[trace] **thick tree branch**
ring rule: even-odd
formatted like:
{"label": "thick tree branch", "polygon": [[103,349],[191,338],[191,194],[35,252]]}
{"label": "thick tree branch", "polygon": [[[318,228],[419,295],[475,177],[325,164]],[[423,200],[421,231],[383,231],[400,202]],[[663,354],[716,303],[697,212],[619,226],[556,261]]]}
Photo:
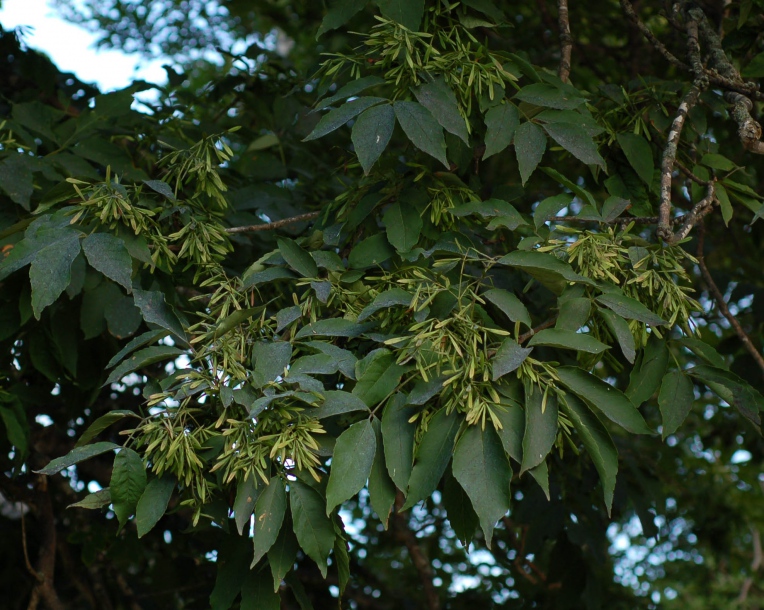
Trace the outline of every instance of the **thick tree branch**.
{"label": "thick tree branch", "polygon": [[558,0],[558,17],[560,44],[561,48],[558,75],[563,82],[568,82],[571,68],[571,59],[573,40],[571,35],[569,19],[568,4],[568,0]]}
{"label": "thick tree branch", "polygon": [[434,574],[430,563],[414,534],[409,527],[407,518],[401,511],[405,498],[399,490],[396,494],[394,520],[396,538],[405,545],[422,583],[428,610],[440,610],[441,606],[438,593],[433,582]]}
{"label": "thick tree branch", "polygon": [[41,600],[48,610],[64,610],[64,606],[58,596],[54,586],[54,581],[56,557],[56,541],[57,535],[54,515],[46,476],[41,475],[37,477],[35,488],[35,505],[38,521],[38,530],[40,537],[40,548],[36,568],[38,576],[38,582],[33,591],[28,606],[28,610],[36,608]]}
{"label": "thick tree branch", "polygon": [[285,226],[299,222],[312,220],[319,216],[320,212],[316,211],[299,215],[281,220],[263,224],[235,227],[230,227],[225,229],[226,233],[233,234],[273,230]]}
{"label": "thick tree branch", "polygon": [[730,311],[725,300],[723,295],[714,281],[706,265],[704,258],[705,233],[702,224],[699,232],[697,252],[696,258],[698,259],[700,269],[709,290],[723,316],[728,320],[746,349],[756,362],[764,375],[764,358],[761,353],[754,345],[749,337],[737,319]]}

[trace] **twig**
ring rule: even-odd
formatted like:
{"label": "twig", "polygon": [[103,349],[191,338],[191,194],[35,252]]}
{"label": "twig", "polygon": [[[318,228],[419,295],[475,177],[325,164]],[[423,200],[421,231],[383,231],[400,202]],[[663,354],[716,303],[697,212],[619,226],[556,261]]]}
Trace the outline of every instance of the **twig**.
{"label": "twig", "polygon": [[689,233],[694,225],[712,211],[714,205],[717,201],[715,190],[715,182],[712,181],[708,184],[706,197],[697,203],[690,212],[682,217],[684,220],[681,227],[672,235],[666,240],[668,243],[673,244],[685,238]]}
{"label": "twig", "polygon": [[555,315],[538,326],[524,333],[519,336],[517,341],[520,345],[529,339],[539,332],[554,325],[558,317],[559,316]]}
{"label": "twig", "polygon": [[755,574],[756,574],[761,567],[764,560],[764,554],[762,551],[762,545],[759,530],[751,526],[753,542],[753,557],[751,565],[751,573],[745,580],[741,589],[741,591],[737,599],[738,604],[741,604],[746,601],[750,589],[753,584]]}
{"label": "twig", "polygon": [[561,80],[566,83],[568,82],[571,69],[571,59],[573,40],[571,35],[569,17],[568,4],[568,0],[558,0],[558,21],[560,33],[559,35],[561,48],[558,75]]}
{"label": "twig", "polygon": [[319,216],[320,212],[316,211],[299,215],[281,220],[263,224],[237,227],[230,227],[225,229],[226,233],[232,234],[271,230],[299,222],[311,220]]}
{"label": "twig", "polygon": [[433,582],[434,574],[430,563],[419,544],[416,537],[409,527],[406,516],[400,510],[404,503],[405,499],[401,491],[396,493],[394,518],[396,538],[404,543],[422,582],[428,610],[440,610],[441,605],[439,596]]}
{"label": "twig", "polygon": [[621,6],[628,19],[640,30],[645,37],[660,54],[670,63],[684,70],[690,70],[687,65],[676,57],[663,45],[646,25],[639,18],[629,0],[621,0]]}
{"label": "twig", "polygon": [[659,224],[657,232],[658,236],[666,240],[671,237],[670,221],[672,178],[679,141],[684,124],[689,111],[696,103],[700,94],[700,88],[694,84],[690,89],[680,104],[670,130],[663,156],[661,171],[661,199],[659,211]]}
{"label": "twig", "polygon": [[33,568],[29,557],[28,550],[26,531],[25,516],[22,511],[21,517],[22,545],[23,554],[27,571],[39,582],[43,582],[44,577]]}
{"label": "twig", "polygon": [[696,258],[698,259],[700,269],[711,294],[716,302],[719,310],[732,326],[742,343],[761,369],[763,375],[764,373],[764,358],[761,353],[757,350],[737,319],[730,311],[725,300],[723,295],[714,281],[706,265],[704,258],[704,248],[705,234],[703,225],[701,225],[699,232],[697,252]]}

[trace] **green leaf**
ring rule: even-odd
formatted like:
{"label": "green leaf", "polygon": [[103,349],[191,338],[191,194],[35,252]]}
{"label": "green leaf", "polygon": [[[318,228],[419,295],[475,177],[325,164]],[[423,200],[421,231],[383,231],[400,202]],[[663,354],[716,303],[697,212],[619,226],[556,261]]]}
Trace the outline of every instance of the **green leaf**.
{"label": "green leaf", "polygon": [[260,490],[258,486],[259,481],[254,473],[245,473],[245,477],[239,482],[233,507],[235,521],[239,534],[242,535],[244,529],[249,523],[257,500],[259,496]]}
{"label": "green leaf", "polygon": [[679,339],[679,343],[693,352],[697,356],[704,360],[709,364],[719,369],[729,370],[729,367],[725,359],[710,345],[704,341],[691,337],[684,337]]}
{"label": "green leaf", "polygon": [[505,375],[518,369],[533,350],[533,348],[524,348],[511,338],[507,336],[502,343],[491,362],[492,374],[492,380],[495,381]]}
{"label": "green leaf", "polygon": [[286,515],[286,521],[283,525],[275,542],[269,551],[267,555],[273,578],[274,593],[278,591],[282,581],[293,567],[296,559],[299,546],[293,530],[293,525],[291,522],[291,515]]}
{"label": "green leaf", "polygon": [[737,167],[735,163],[726,157],[719,154],[708,153],[703,155],[701,160],[701,164],[711,168],[726,172],[733,171]]}
{"label": "green leaf", "polygon": [[414,102],[400,101],[393,104],[395,115],[408,138],[417,148],[439,160],[446,168],[450,167],[446,158],[446,145],[442,129],[431,113],[421,104]]}
{"label": "green leaf", "polygon": [[559,312],[557,320],[555,323],[555,329],[566,331],[577,331],[586,324],[589,319],[591,311],[591,303],[588,298],[578,297],[571,297],[564,300],[560,299],[559,304]]}
{"label": "green leaf", "polygon": [[605,162],[598,152],[596,145],[586,131],[580,126],[575,124],[559,122],[560,123],[548,123],[543,127],[546,131],[555,141],[581,161],[587,165],[591,164],[598,165],[605,169]]}
{"label": "green leaf", "polygon": [[338,368],[338,363],[333,357],[326,354],[314,354],[300,357],[292,363],[289,370],[289,375],[300,374],[308,375],[325,374],[333,374],[337,372]]}
{"label": "green leaf", "polygon": [[109,487],[111,492],[113,509],[122,527],[134,512],[147,484],[147,478],[146,469],[142,459],[138,453],[129,448],[123,448],[116,454]]}
{"label": "green leaf", "polygon": [[675,370],[666,374],[662,381],[658,398],[663,424],[662,435],[663,439],[675,432],[684,421],[691,409],[695,399],[693,382],[686,375],[679,370]]}
{"label": "green leaf", "polygon": [[668,364],[669,354],[665,341],[651,336],[637,364],[632,370],[629,385],[626,390],[625,394],[635,406],[639,406],[655,394],[660,385]]}
{"label": "green leaf", "polygon": [[279,251],[288,265],[304,277],[310,278],[314,278],[318,276],[318,268],[315,262],[308,252],[303,249],[293,240],[286,238],[277,239]]}
{"label": "green leaf", "polygon": [[521,473],[533,468],[543,462],[553,446],[557,435],[558,425],[558,402],[556,393],[548,390],[545,398],[543,389],[537,386],[529,386],[530,395],[526,395],[525,416],[525,425],[523,437],[523,447]]}
{"label": "green leaf", "polygon": [[515,96],[516,99],[538,106],[563,110],[567,110],[574,109],[586,103],[586,100],[582,97],[577,97],[559,88],[543,83],[535,83],[523,87]]}
{"label": "green leaf", "polygon": [[424,12],[424,0],[375,0],[383,16],[402,25],[412,31],[418,31]]}
{"label": "green leaf", "polygon": [[480,522],[479,518],[473,507],[469,497],[465,491],[459,484],[452,474],[446,473],[442,501],[447,513],[450,524],[459,541],[467,548]]}
{"label": "green leaf", "polygon": [[23,407],[18,401],[8,407],[0,405],[0,418],[5,426],[7,439],[10,444],[15,447],[17,456],[23,459],[28,453],[30,435]]}
{"label": "green leaf", "polygon": [[296,339],[301,339],[307,337],[321,336],[342,337],[350,338],[359,336],[368,328],[353,321],[343,318],[329,318],[316,321],[303,327],[295,336]]}
{"label": "green leaf", "polygon": [[705,365],[699,365],[685,371],[685,373],[700,380],[729,404],[733,406],[760,431],[761,422],[759,412],[764,410],[764,397],[753,387],[736,375],[728,371]]}
{"label": "green leaf", "polygon": [[568,194],[563,193],[555,196],[549,197],[541,201],[536,208],[533,215],[534,219],[534,223],[537,229],[544,225],[546,221],[555,216],[564,208],[568,207],[573,200],[573,196]]}
{"label": "green leaf", "polygon": [[[316,106],[316,111],[325,108],[339,101],[352,97],[365,90],[371,87],[385,84],[385,80],[377,76],[368,76],[353,80],[342,87],[334,94],[321,100]],[[358,11],[363,5],[363,0],[341,0],[338,4],[345,3],[349,3],[358,7]],[[325,23],[329,15],[324,20]],[[330,12],[332,14],[333,8]]]}
{"label": "green leaf", "polygon": [[303,141],[309,141],[317,139],[326,135],[336,130],[367,109],[385,101],[385,99],[377,97],[361,97],[343,104],[338,108],[332,110],[322,117],[314,129]]}
{"label": "green leaf", "polygon": [[540,163],[546,148],[546,137],[541,129],[530,121],[518,125],[514,136],[515,150],[522,182],[523,186]]}
{"label": "green leaf", "polygon": [[722,216],[726,226],[728,226],[731,219],[732,219],[734,212],[729,196],[724,186],[720,184],[715,184],[715,192],[721,208]]}
{"label": "green leaf", "polygon": [[128,374],[148,365],[167,360],[186,352],[176,347],[164,346],[152,346],[138,351],[118,365],[111,373],[103,385],[106,386],[110,384],[118,382]]}
{"label": "green leaf", "polygon": [[245,578],[241,582],[241,599],[240,610],[279,610],[281,607],[281,599],[277,592],[271,590],[271,580],[269,572],[266,568],[262,569],[254,573],[247,574]]}
{"label": "green leaf", "polygon": [[649,188],[652,184],[654,172],[654,162],[652,150],[649,144],[643,136],[631,133],[621,133],[617,135],[618,143],[627,159],[630,164],[639,177]]}
{"label": "green leaf", "polygon": [[413,467],[416,430],[416,425],[408,421],[413,413],[412,409],[406,405],[405,395],[397,394],[387,404],[384,411],[381,424],[381,431],[383,440],[386,466],[391,479],[399,489],[403,490],[407,489]]}
{"label": "green leaf", "polygon": [[158,291],[146,291],[134,289],[133,294],[135,304],[140,310],[144,320],[148,323],[155,324],[171,332],[184,341],[186,340],[185,333],[181,324],[173,310],[165,301],[165,297],[163,293]]}
{"label": "green leaf", "polygon": [[130,341],[127,345],[111,358],[111,360],[107,363],[106,368],[111,368],[117,364],[128,354],[140,347],[158,340],[164,337],[168,334],[165,330],[151,330],[136,337]]}
{"label": "green leaf", "polygon": [[331,469],[326,494],[326,514],[330,514],[334,508],[352,497],[362,489],[369,478],[376,450],[375,434],[369,419],[364,419],[350,426],[337,438],[332,459]]}
{"label": "green leaf", "polygon": [[595,354],[599,354],[610,347],[599,341],[590,335],[567,330],[555,329],[543,329],[533,336],[527,345],[532,346],[549,346]]}
{"label": "green leaf", "polygon": [[616,293],[606,293],[595,298],[597,302],[607,307],[623,318],[636,320],[651,325],[663,325],[668,323],[652,312],[640,302],[630,297]]}
{"label": "green leaf", "polygon": [[74,447],[81,447],[86,445],[101,432],[113,424],[125,417],[140,417],[130,410],[114,410],[96,419],[85,431],[80,437]]}
{"label": "green leaf", "polygon": [[493,288],[480,295],[484,298],[500,309],[512,322],[520,322],[526,325],[526,327],[531,328],[532,324],[530,316],[526,307],[514,294],[506,290]]}
{"label": "green leaf", "polygon": [[390,258],[395,252],[389,243],[385,235],[381,233],[376,233],[355,245],[348,257],[348,261],[351,268],[356,269],[365,269],[371,267],[377,267]]}
{"label": "green leaf", "polygon": [[426,108],[444,129],[460,138],[465,144],[469,144],[469,136],[465,121],[459,111],[459,106],[455,94],[441,75],[428,82],[412,89],[412,90],[419,103]]}
{"label": "green leaf", "polygon": [[374,459],[369,477],[368,486],[371,506],[387,530],[388,521],[395,498],[396,492],[395,486],[389,475],[385,459],[383,440],[380,421],[374,416],[372,423],[375,435],[375,452]]}
{"label": "green leaf", "polygon": [[519,114],[517,109],[512,103],[504,103],[491,108],[486,112],[485,119],[486,128],[485,143],[485,151],[482,158],[484,160],[493,155],[501,152],[510,145],[514,136],[519,123]]}
{"label": "green leaf", "polygon": [[567,394],[561,404],[562,409],[576,429],[599,474],[603,489],[604,499],[609,515],[611,510],[618,468],[618,455],[614,444],[609,434],[602,424],[585,406],[581,401],[571,394]]}
{"label": "green leaf", "polygon": [[624,356],[629,363],[634,364],[636,355],[636,346],[635,341],[627,322],[620,316],[609,310],[600,309],[599,314],[604,320],[609,330],[616,339]]}
{"label": "green leaf", "polygon": [[595,207],[595,200],[592,194],[567,178],[555,169],[548,167],[542,167],[541,170],[549,176],[567,188],[581,199],[586,202]]}
{"label": "green leaf", "polygon": [[322,576],[326,579],[327,569],[327,559],[334,545],[335,533],[333,525],[329,517],[325,513],[325,502],[316,490],[297,480],[290,482],[290,500],[292,519],[296,536],[299,543],[306,555],[315,561],[318,566]]}
{"label": "green leaf", "polygon": [[254,511],[255,517],[254,536],[253,540],[254,554],[249,568],[255,567],[260,560],[274,544],[281,528],[286,510],[287,498],[284,483],[279,476],[272,478],[261,492],[256,502]]}
{"label": "green leaf", "polygon": [[479,517],[481,528],[485,535],[487,546],[491,547],[494,525],[509,511],[510,501],[510,483],[512,472],[501,443],[492,426],[488,426],[482,431],[478,425],[468,427],[459,440],[454,450],[452,471],[454,477],[470,498],[473,508]]}
{"label": "green leaf", "polygon": [[517,250],[506,255],[498,260],[498,264],[520,268],[557,294],[561,294],[569,282],[575,282],[594,285],[591,280],[574,272],[570,265],[550,254],[536,251],[525,251]]}
{"label": "green leaf", "polygon": [[93,457],[119,448],[119,445],[109,442],[99,442],[91,445],[80,447],[76,447],[67,454],[51,461],[43,468],[34,472],[41,474],[50,476],[58,473],[66,468]]}
{"label": "green leaf", "polygon": [[0,164],[0,191],[5,192],[12,201],[20,205],[26,210],[30,210],[30,201],[31,197],[34,192],[34,181],[32,172],[28,166],[24,163],[24,159],[20,156],[14,155],[3,160]]}
{"label": "green leaf", "polygon": [[324,391],[324,401],[322,405],[316,409],[310,411],[310,416],[316,419],[321,419],[332,416],[351,412],[368,411],[368,406],[358,397],[348,392],[336,390],[338,391]]}
{"label": "green leaf", "polygon": [[371,303],[364,308],[358,316],[357,321],[362,322],[367,319],[375,313],[381,310],[385,310],[397,306],[401,306],[410,307],[413,298],[412,294],[400,288],[393,288],[378,294]]}
{"label": "green leaf", "polygon": [[451,458],[455,439],[460,423],[455,411],[447,415],[445,409],[440,409],[431,419],[421,441],[417,452],[416,461],[408,483],[408,492],[406,501],[401,510],[406,510],[430,496],[437,486]]}
{"label": "green leaf", "polygon": [[217,324],[212,332],[212,339],[216,340],[222,337],[233,329],[240,325],[250,318],[259,313],[262,312],[262,307],[254,307],[256,308],[251,308],[236,310],[231,313],[224,319]]}
{"label": "green leaf", "polygon": [[243,290],[262,284],[268,284],[280,279],[288,279],[296,277],[290,271],[282,267],[272,267],[261,271],[252,273],[246,276],[243,282],[242,287]]}
{"label": "green leaf", "polygon": [[222,542],[219,547],[216,564],[217,568],[216,582],[210,597],[210,610],[229,610],[235,599],[241,591],[242,585],[247,576],[247,557],[250,548],[247,539],[234,536],[228,535],[222,537]]}
{"label": "green leaf", "polygon": [[493,410],[503,427],[497,431],[505,451],[508,455],[518,463],[522,463],[522,442],[524,434],[525,422],[525,410],[519,404],[504,402]]}
{"label": "green leaf", "polygon": [[351,379],[355,379],[355,366],[357,362],[356,356],[350,351],[322,341],[312,341],[304,344],[309,347],[317,350],[324,354],[331,356],[337,364],[337,367],[342,374]]}
{"label": "green leaf", "polygon": [[478,215],[484,218],[493,217],[512,217],[516,222],[515,227],[527,223],[516,209],[509,203],[500,199],[493,198],[485,201],[474,200],[467,203],[458,205],[448,210],[450,214],[457,217],[461,217],[469,215]]}
{"label": "green leaf", "polygon": [[400,252],[408,252],[417,244],[423,224],[421,216],[417,209],[412,205],[395,202],[388,207],[383,217],[383,222],[386,228],[386,233],[388,241]]}
{"label": "green leaf", "polygon": [[37,320],[39,320],[42,312],[45,308],[55,302],[70,283],[72,263],[80,251],[79,234],[72,231],[67,234],[66,238],[58,240],[38,250],[32,261],[29,273],[32,292],[32,309]]}
{"label": "green leaf", "polygon": [[124,287],[129,294],[132,289],[132,258],[126,248],[123,240],[109,233],[92,233],[82,241],[82,249],[90,265],[107,277]]}
{"label": "green leaf", "polygon": [[172,202],[177,202],[174,192],[172,188],[168,183],[161,180],[144,180],[143,183],[151,189],[156,192],[162,195]]}
{"label": "green leaf", "polygon": [[91,510],[96,509],[100,509],[111,504],[112,503],[110,490],[108,487],[89,494],[80,501],[67,506],[67,508],[72,508],[76,507]]}
{"label": "green leaf", "polygon": [[397,387],[406,368],[395,363],[395,357],[391,354],[386,354],[375,359],[367,369],[360,375],[352,393],[370,407],[374,406],[392,394]]}
{"label": "green leaf", "polygon": [[371,169],[389,143],[395,124],[395,114],[391,105],[385,104],[372,107],[362,113],[355,122],[352,129],[351,137],[355,151],[365,174],[369,174]]}
{"label": "green leaf", "polygon": [[612,421],[628,431],[637,434],[652,434],[643,417],[633,404],[623,393],[596,377],[577,367],[566,366],[557,368],[557,372],[561,382],[574,393],[594,406]]}
{"label": "green leaf", "polygon": [[157,477],[152,479],[145,488],[137,504],[136,511],[136,525],[139,539],[150,531],[164,514],[166,510],[173,491],[177,482],[173,476],[167,474],[161,477]]}
{"label": "green leaf", "polygon": [[744,78],[764,78],[764,51],[753,57],[746,67],[741,70],[741,76]]}

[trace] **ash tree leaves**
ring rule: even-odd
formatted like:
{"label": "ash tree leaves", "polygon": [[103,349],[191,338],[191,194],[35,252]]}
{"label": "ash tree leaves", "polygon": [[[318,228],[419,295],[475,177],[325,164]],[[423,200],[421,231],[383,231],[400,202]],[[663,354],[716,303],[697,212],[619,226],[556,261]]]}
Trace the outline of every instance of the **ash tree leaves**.
{"label": "ash tree leaves", "polygon": [[518,369],[533,350],[533,348],[524,348],[511,338],[507,337],[502,343],[497,352],[492,360],[492,380],[495,381],[505,375]]}
{"label": "ash tree leaves", "polygon": [[413,468],[416,430],[416,425],[410,422],[411,409],[407,408],[405,396],[400,394],[393,397],[386,406],[382,418],[381,429],[384,446],[385,461],[388,473],[397,488],[404,491],[408,489],[408,484]]}
{"label": "ash tree leaves", "polygon": [[658,397],[658,402],[663,422],[662,435],[664,439],[678,430],[691,410],[695,398],[693,384],[688,376],[677,369],[666,374],[662,380]]}
{"label": "ash tree leaves", "polygon": [[69,285],[71,278],[71,266],[80,251],[79,233],[72,231],[66,231],[62,237],[43,247],[35,254],[29,271],[29,275],[32,292],[32,308],[36,319],[40,319],[43,310],[56,301],[63,292]]}
{"label": "ash tree leaves", "polygon": [[663,325],[667,322],[648,309],[640,302],[630,297],[616,293],[606,293],[595,298],[597,302],[607,307],[623,318],[636,320],[651,325]]}
{"label": "ash tree leaves", "polygon": [[149,532],[158,522],[164,514],[166,510],[176,483],[175,478],[169,475],[153,478],[146,486],[136,506],[136,524],[138,536],[140,538]]}
{"label": "ash tree leaves", "polygon": [[361,97],[346,103],[324,115],[314,129],[303,141],[309,141],[317,139],[330,133],[341,127],[360,114],[369,108],[385,101],[383,98],[373,97]]}
{"label": "ash tree leaves", "polygon": [[441,75],[428,82],[412,89],[415,96],[420,104],[426,108],[444,129],[460,138],[465,144],[469,144],[469,136],[464,117],[460,114],[457,100],[455,95]]}
{"label": "ash tree leaves", "polygon": [[410,30],[415,31],[419,29],[424,12],[424,0],[375,0],[383,16],[404,26]]}
{"label": "ash tree leaves", "polygon": [[517,127],[514,137],[515,151],[522,182],[523,186],[538,166],[546,149],[546,137],[541,129],[533,123],[529,121],[523,123]]}
{"label": "ash tree leaves", "polygon": [[76,447],[71,451],[65,455],[52,460],[43,468],[35,472],[48,476],[56,474],[64,469],[96,456],[119,448],[119,446],[111,442],[98,442],[93,444]]}
{"label": "ash tree leaves", "polygon": [[284,259],[290,267],[306,278],[314,278],[318,276],[318,268],[316,263],[307,251],[302,248],[293,240],[286,238],[282,238],[277,240],[279,251]]}
{"label": "ash tree leaves", "polygon": [[326,494],[326,514],[330,514],[335,507],[354,496],[365,485],[371,471],[376,451],[376,437],[371,423],[367,418],[352,425],[337,438],[332,459],[332,464]]}
{"label": "ash tree leaves", "polygon": [[530,386],[526,393],[525,416],[525,427],[522,444],[522,453],[521,474],[526,471],[532,469],[541,464],[548,454],[553,446],[557,435],[558,425],[558,401],[556,395],[552,392],[545,392],[539,387]]}
{"label": "ash tree leaves", "polygon": [[254,511],[255,517],[254,536],[253,540],[254,548],[254,554],[251,563],[251,567],[255,566],[274,544],[282,526],[287,505],[287,496],[283,481],[278,477],[273,477],[261,493],[256,502]]}
{"label": "ash tree leaves", "polygon": [[366,110],[358,117],[353,126],[351,136],[352,142],[360,163],[365,174],[369,174],[371,169],[387,146],[391,138],[395,124],[395,113],[391,105],[384,104],[375,106]]}
{"label": "ash tree leaves", "polygon": [[82,249],[90,265],[112,280],[124,287],[129,294],[132,289],[131,277],[132,273],[132,259],[126,248],[123,240],[113,235],[106,233],[93,233],[82,241]]}
{"label": "ash tree leaves", "polygon": [[586,164],[598,165],[604,169],[605,163],[592,139],[583,128],[573,123],[557,122],[544,124],[544,129],[555,141],[581,161]]}
{"label": "ash tree leaves", "polygon": [[[109,487],[111,495],[113,509],[122,527],[135,511],[139,501],[142,496],[147,485],[147,475],[143,461],[139,454],[129,448],[121,448],[115,459]],[[153,516],[145,519],[146,527]]]}
{"label": "ash tree leaves", "polygon": [[641,135],[630,133],[621,133],[617,135],[617,141],[628,161],[641,180],[649,187],[652,183],[654,172],[654,163],[652,150],[648,142]]}
{"label": "ash tree leaves", "polygon": [[423,105],[413,102],[400,101],[393,104],[395,115],[406,135],[417,148],[439,160],[445,167],[449,167],[446,157],[446,145],[442,129],[431,113]]}
{"label": "ash tree leaves", "polygon": [[511,104],[507,103],[495,106],[491,108],[486,112],[485,119],[486,128],[485,145],[485,151],[482,158],[484,160],[492,156],[501,152],[509,146],[512,141],[519,123],[519,114],[516,107]]}
{"label": "ash tree leaves", "polygon": [[335,538],[334,527],[329,517],[325,514],[326,510],[325,501],[318,492],[306,484],[298,480],[290,482],[290,502],[292,521],[294,525],[294,531],[300,546],[309,558],[315,561],[323,577],[327,575],[327,559],[334,546]]}
{"label": "ash tree leaves", "polygon": [[411,205],[399,202],[395,202],[388,207],[383,217],[383,221],[385,225],[388,241],[400,252],[408,252],[417,244],[423,224],[421,216],[417,210]]}

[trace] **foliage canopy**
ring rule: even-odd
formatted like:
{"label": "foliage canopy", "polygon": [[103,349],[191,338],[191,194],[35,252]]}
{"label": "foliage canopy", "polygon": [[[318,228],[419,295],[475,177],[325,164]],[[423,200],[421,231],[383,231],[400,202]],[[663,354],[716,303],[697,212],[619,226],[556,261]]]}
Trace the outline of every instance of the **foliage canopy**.
{"label": "foliage canopy", "polygon": [[[528,2],[401,0],[228,4],[114,1],[61,6],[72,19],[95,22],[109,44],[177,57],[164,88],[141,82],[105,95],[65,74],[10,33],[2,33],[0,88],[0,446],[4,569],[0,577],[8,608],[363,608],[517,608],[758,607],[764,598],[754,579],[761,564],[761,427],[764,323],[763,151],[757,112],[762,110],[764,4],[757,0],[719,5],[679,2],[664,13],[658,3],[601,2],[579,6]],[[195,59],[214,46],[230,46],[220,66]],[[234,54],[233,38],[256,42]]]}

